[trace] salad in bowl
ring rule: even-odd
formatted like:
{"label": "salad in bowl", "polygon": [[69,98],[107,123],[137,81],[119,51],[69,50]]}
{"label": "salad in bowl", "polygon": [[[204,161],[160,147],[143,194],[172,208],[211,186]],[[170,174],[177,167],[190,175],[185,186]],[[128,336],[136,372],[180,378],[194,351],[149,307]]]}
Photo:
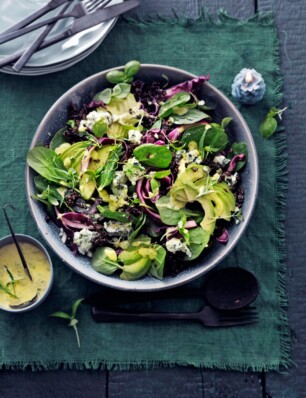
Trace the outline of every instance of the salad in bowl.
{"label": "salad in bowl", "polygon": [[146,79],[141,74],[143,66],[137,61],[130,61],[124,67],[111,70],[105,74],[106,85],[100,90],[92,88],[80,104],[74,103],[72,96],[60,129],[43,146],[32,145],[27,156],[28,166],[34,171],[32,199],[41,204],[45,212],[45,224],[52,223],[57,227],[58,240],[77,258],[84,257],[91,268],[90,273],[98,273],[108,277],[130,282],[144,278],[153,278],[161,281],[173,278],[198,264],[217,246],[226,246],[231,238],[231,233],[244,222],[244,204],[245,192],[243,172],[248,162],[248,144],[230,133],[232,115],[218,115],[208,99],[200,95],[208,84],[209,76],[203,75],[172,84],[170,78],[163,73],[157,78]]}

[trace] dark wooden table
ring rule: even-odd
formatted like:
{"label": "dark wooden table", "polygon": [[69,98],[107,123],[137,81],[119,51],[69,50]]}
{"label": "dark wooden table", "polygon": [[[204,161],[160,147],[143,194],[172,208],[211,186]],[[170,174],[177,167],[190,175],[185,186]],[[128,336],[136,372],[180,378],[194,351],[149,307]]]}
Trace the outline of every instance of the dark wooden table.
{"label": "dark wooden table", "polygon": [[306,77],[305,69],[306,61],[306,0],[141,0],[140,12],[145,16],[157,13],[170,16],[173,10],[179,15],[197,17],[203,5],[210,13],[215,14],[216,10],[223,8],[232,16],[244,19],[253,16],[256,12],[273,11],[276,17],[281,46],[281,67],[284,80],[284,103],[288,108],[284,115],[284,121],[286,128],[289,158],[288,163],[289,183],[286,219],[287,253],[287,287],[289,302],[289,318],[293,340],[293,348],[292,355],[294,364],[287,374],[271,373],[247,373],[216,371],[187,368],[161,369],[150,371],[131,371],[127,372],[107,371],[60,371],[44,372],[18,371],[0,371],[0,397],[11,398],[60,398],[64,397],[83,398],[137,398],[159,397],[176,398],[198,397],[231,398],[301,398],[306,397],[306,226],[305,218],[306,200]]}

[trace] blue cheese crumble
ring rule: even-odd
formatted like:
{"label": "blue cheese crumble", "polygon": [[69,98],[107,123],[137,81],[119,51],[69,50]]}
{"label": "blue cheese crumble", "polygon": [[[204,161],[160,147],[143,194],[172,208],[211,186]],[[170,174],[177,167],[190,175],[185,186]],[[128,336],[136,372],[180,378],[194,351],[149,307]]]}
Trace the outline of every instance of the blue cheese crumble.
{"label": "blue cheese crumble", "polygon": [[237,172],[232,175],[228,176],[225,177],[225,182],[231,187],[237,183],[238,174]]}
{"label": "blue cheese crumble", "polygon": [[126,175],[132,185],[136,185],[137,180],[141,178],[141,177],[145,175],[145,169],[135,157],[131,157],[133,158],[128,159],[127,163],[123,166],[123,171]]}
{"label": "blue cheese crumble", "polygon": [[136,144],[140,144],[141,143],[142,133],[138,130],[129,130],[128,135],[128,140],[132,143]]}
{"label": "blue cheese crumble", "polygon": [[104,227],[110,236],[115,236],[126,235],[132,230],[131,225],[130,223],[123,223],[115,221],[107,221],[109,222],[104,222]]}
{"label": "blue cheese crumble", "polygon": [[230,159],[228,159],[224,156],[222,155],[218,155],[220,156],[215,156],[213,160],[214,163],[222,167],[223,166],[228,165],[226,164],[230,163]]}
{"label": "blue cheese crumble", "polygon": [[92,130],[94,124],[99,121],[103,119],[104,122],[109,126],[113,121],[111,114],[107,112],[102,108],[104,110],[100,110],[98,107],[98,110],[95,110],[91,112],[87,115],[85,120],[81,120],[78,130],[80,131],[78,132],[83,132],[88,129]]}
{"label": "blue cheese crumble", "polygon": [[186,254],[189,258],[190,256],[191,258],[192,254],[186,243],[177,238],[172,238],[166,242],[166,249],[170,252],[174,253],[178,252],[182,252]]}
{"label": "blue cheese crumble", "polygon": [[91,253],[92,245],[93,247],[92,240],[99,234],[96,232],[94,232],[87,229],[83,229],[79,231],[74,233],[73,239],[73,243],[77,245],[79,253],[91,257],[92,255],[92,251]]}

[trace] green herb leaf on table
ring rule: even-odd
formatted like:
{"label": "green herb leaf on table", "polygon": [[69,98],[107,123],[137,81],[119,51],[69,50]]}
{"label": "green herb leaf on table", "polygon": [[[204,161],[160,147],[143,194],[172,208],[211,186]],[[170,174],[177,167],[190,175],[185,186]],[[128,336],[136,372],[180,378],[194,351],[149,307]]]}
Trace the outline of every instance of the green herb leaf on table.
{"label": "green herb leaf on table", "polygon": [[76,313],[79,306],[84,299],[85,298],[82,298],[75,301],[72,306],[71,313],[72,314],[69,314],[65,312],[59,311],[52,313],[50,316],[69,320],[70,321],[68,325],[74,329],[76,337],[78,347],[80,348],[80,340],[78,330],[76,324],[77,326],[78,320],[74,317],[76,317]]}
{"label": "green herb leaf on table", "polygon": [[277,130],[278,126],[278,123],[276,119],[277,115],[280,121],[282,117],[282,113],[288,108],[279,109],[272,107],[267,114],[263,122],[260,124],[259,129],[262,136],[266,139],[270,138]]}

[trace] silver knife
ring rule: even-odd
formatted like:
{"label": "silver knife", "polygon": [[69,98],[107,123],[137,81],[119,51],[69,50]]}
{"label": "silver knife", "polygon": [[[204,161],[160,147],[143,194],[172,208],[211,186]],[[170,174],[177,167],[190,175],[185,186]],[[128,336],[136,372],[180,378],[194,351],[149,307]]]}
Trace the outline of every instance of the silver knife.
{"label": "silver knife", "polygon": [[[140,4],[140,0],[129,0],[122,3],[107,7],[107,8],[96,11],[92,14],[87,15],[78,19],[74,20],[70,26],[67,30],[42,43],[38,50],[39,51],[50,46],[55,44],[76,34],[83,31],[88,29],[102,22],[106,21],[122,14],[136,7]],[[5,66],[14,61],[18,59],[24,50],[18,52],[0,60],[0,68]]]}

